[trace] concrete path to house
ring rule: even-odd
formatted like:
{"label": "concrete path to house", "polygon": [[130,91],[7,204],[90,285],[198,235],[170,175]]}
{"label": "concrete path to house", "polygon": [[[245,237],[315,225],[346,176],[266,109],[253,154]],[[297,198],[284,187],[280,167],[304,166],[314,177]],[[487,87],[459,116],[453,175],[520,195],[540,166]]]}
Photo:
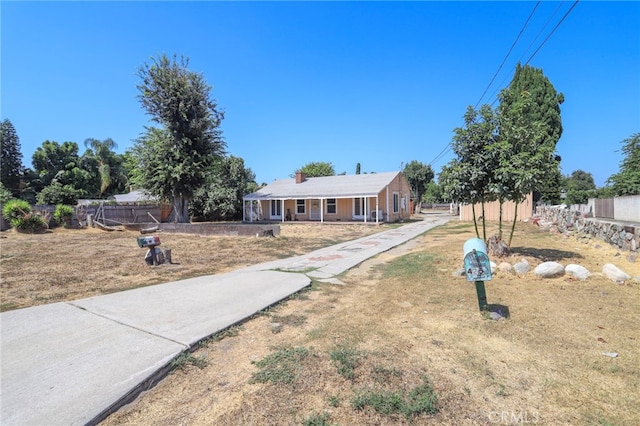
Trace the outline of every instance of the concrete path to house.
{"label": "concrete path to house", "polygon": [[101,296],[10,311],[0,314],[1,352],[0,425],[74,425],[95,424],[163,377],[171,369],[171,361],[204,339],[246,319],[309,285],[312,279],[339,284],[337,275],[378,254],[400,245],[439,225],[451,220],[452,215],[434,214],[391,230],[321,249],[305,255],[252,266],[229,273],[188,279]]}

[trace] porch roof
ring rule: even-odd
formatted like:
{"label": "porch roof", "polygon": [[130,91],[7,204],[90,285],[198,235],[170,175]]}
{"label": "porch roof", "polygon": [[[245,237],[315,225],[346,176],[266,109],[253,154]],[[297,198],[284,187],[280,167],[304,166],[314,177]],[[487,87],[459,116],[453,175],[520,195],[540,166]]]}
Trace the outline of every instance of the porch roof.
{"label": "porch roof", "polygon": [[296,179],[279,179],[255,192],[244,196],[243,200],[265,200],[327,198],[345,198],[377,196],[385,187],[391,183],[400,172],[392,172],[352,175],[343,175],[308,178],[303,183],[296,183]]}

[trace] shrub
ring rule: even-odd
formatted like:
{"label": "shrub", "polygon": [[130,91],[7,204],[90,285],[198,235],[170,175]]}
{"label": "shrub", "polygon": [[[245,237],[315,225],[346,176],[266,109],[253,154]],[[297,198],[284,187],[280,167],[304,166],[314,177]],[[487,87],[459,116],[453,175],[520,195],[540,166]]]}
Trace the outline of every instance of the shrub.
{"label": "shrub", "polygon": [[16,229],[21,232],[26,232],[30,233],[43,231],[47,228],[47,224],[43,218],[37,214],[32,212],[31,207],[25,200],[14,199],[7,202],[3,208],[3,217]]}
{"label": "shrub", "polygon": [[54,212],[54,218],[55,222],[66,227],[70,227],[72,218],[74,213],[73,207],[66,205],[62,204],[58,204]]}

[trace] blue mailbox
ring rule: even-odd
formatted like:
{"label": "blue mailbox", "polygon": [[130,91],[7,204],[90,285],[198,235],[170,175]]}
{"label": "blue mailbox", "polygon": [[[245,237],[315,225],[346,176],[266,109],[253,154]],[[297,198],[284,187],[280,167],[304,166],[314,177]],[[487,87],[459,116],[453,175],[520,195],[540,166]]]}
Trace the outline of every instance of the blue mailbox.
{"label": "blue mailbox", "polygon": [[467,281],[487,281],[492,279],[490,263],[487,253],[486,245],[483,240],[477,238],[473,238],[466,241],[463,246],[464,258],[464,266],[466,273]]}

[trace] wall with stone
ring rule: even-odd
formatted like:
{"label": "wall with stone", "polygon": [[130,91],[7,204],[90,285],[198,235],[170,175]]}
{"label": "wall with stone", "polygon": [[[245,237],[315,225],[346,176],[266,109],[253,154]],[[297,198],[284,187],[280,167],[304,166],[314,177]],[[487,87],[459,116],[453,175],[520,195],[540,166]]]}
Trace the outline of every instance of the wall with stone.
{"label": "wall with stone", "polygon": [[585,235],[590,235],[621,249],[636,252],[640,251],[640,224],[626,224],[604,219],[589,218],[579,211],[574,211],[562,206],[538,206],[536,209],[536,214],[539,218],[538,224],[542,226],[556,226],[559,232],[573,231]]}

